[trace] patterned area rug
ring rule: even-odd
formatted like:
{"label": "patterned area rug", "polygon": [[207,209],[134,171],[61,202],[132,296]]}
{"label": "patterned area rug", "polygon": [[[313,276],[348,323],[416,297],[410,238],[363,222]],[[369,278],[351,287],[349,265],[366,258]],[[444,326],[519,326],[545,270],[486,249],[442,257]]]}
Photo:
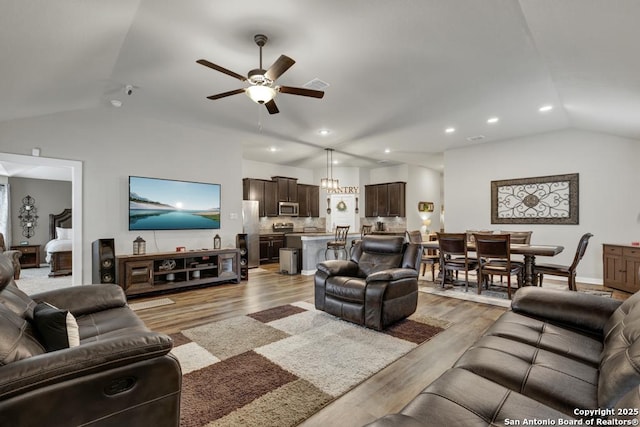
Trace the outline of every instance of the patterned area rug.
{"label": "patterned area rug", "polygon": [[[455,285],[446,282],[444,289],[438,284],[423,280],[419,280],[419,291],[432,294],[470,301],[477,302],[509,308],[511,303],[508,297],[506,283],[500,284],[499,283],[491,284],[488,289],[483,289],[480,295],[478,295],[475,275],[470,277],[468,291],[465,291],[464,282],[457,281]],[[612,292],[603,290],[591,289],[582,289],[578,288],[578,292],[582,292],[609,298],[612,296]],[[564,290],[568,291],[566,283],[556,283],[549,281],[545,281],[542,287],[553,289]],[[512,296],[517,289],[512,283]]]}
{"label": "patterned area rug", "polygon": [[180,361],[183,371],[181,426],[293,426],[304,420],[332,401],[449,326],[448,322],[433,318],[412,316],[381,333],[349,323],[317,310],[310,303],[298,302],[189,329],[173,335],[174,345],[172,352]]}

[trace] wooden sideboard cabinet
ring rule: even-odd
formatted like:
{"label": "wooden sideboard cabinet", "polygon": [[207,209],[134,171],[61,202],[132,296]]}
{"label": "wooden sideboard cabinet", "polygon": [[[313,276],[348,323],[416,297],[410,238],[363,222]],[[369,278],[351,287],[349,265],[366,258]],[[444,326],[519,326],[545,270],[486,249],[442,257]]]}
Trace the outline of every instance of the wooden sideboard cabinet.
{"label": "wooden sideboard cabinet", "polygon": [[219,250],[201,250],[182,252],[170,252],[139,255],[127,255],[117,256],[117,271],[118,285],[122,287],[128,296],[135,296],[187,287],[224,282],[240,283],[240,251],[236,249],[221,249]]}
{"label": "wooden sideboard cabinet", "polygon": [[604,286],[632,293],[640,290],[640,247],[627,245],[603,244],[603,281]]}

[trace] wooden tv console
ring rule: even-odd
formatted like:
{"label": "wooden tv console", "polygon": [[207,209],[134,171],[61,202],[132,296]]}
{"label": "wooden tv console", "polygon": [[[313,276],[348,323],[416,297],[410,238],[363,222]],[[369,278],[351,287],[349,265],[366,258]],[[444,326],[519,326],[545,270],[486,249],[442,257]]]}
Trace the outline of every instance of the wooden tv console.
{"label": "wooden tv console", "polygon": [[187,287],[224,282],[240,283],[240,251],[236,249],[221,249],[217,250],[197,250],[182,252],[169,252],[138,255],[123,255],[117,256],[117,282],[124,290],[127,296],[135,296]]}

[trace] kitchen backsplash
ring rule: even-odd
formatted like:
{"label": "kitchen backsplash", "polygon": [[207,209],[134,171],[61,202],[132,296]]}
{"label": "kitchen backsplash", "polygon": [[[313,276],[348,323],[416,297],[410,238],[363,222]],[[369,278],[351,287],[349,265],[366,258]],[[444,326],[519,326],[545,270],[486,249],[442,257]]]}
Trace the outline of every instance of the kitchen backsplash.
{"label": "kitchen backsplash", "polygon": [[[325,230],[326,221],[324,217],[320,218],[300,217],[260,217],[260,234],[273,233],[273,223],[293,223],[295,231],[300,232],[306,227],[316,227],[320,232]],[[406,218],[402,217],[368,218],[362,217],[359,224],[368,225],[372,225],[374,230],[378,221],[384,222],[385,231],[401,232],[406,230]]]}

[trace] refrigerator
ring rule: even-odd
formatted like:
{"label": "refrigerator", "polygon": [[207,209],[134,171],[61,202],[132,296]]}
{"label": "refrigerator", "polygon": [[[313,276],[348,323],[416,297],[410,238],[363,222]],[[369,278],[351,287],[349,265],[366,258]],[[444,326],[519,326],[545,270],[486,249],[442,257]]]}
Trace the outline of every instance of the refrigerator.
{"label": "refrigerator", "polygon": [[248,268],[254,268],[259,266],[259,202],[255,201],[243,200],[242,207],[243,233],[247,234]]}

